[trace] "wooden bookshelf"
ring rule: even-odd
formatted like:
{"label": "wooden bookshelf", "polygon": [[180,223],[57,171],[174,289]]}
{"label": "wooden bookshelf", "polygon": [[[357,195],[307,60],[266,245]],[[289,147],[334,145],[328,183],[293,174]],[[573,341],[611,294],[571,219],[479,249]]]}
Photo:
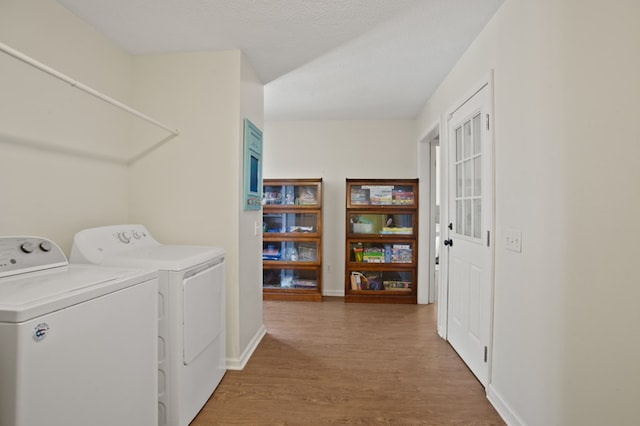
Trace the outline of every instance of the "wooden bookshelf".
{"label": "wooden bookshelf", "polygon": [[418,210],[418,179],[346,179],[345,297],[345,302],[388,303],[417,303]]}
{"label": "wooden bookshelf", "polygon": [[268,300],[322,301],[322,179],[263,179],[263,299]]}

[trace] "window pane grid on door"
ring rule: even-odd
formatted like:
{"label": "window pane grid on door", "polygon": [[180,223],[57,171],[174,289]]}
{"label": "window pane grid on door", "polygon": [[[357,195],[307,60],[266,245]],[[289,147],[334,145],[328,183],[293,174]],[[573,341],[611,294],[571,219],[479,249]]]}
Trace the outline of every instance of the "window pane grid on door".
{"label": "window pane grid on door", "polygon": [[463,186],[464,190],[463,193],[465,197],[473,196],[473,163],[471,159],[468,159],[463,161],[463,175],[464,173],[463,182]]}
{"label": "window pane grid on door", "polygon": [[464,236],[471,236],[473,223],[472,221],[473,211],[471,207],[472,204],[470,199],[465,199],[464,202]]}
{"label": "window pane grid on door", "polygon": [[478,113],[455,129],[456,157],[455,161],[456,173],[456,190],[455,194],[456,214],[456,220],[455,233],[476,239],[481,239],[482,215],[482,206],[481,202],[482,190],[482,156],[481,133],[481,115]]}
{"label": "window pane grid on door", "polygon": [[481,216],[482,212],[481,205],[481,198],[474,198],[473,201],[473,238],[481,238]]}
{"label": "window pane grid on door", "polygon": [[473,169],[474,176],[474,180],[473,187],[474,185],[473,196],[482,196],[482,182],[481,165],[482,159],[480,155],[476,155],[473,160],[474,164]]}
{"label": "window pane grid on door", "polygon": [[456,154],[456,161],[460,161],[463,156],[462,149],[462,128],[460,127],[455,130]]}
{"label": "window pane grid on door", "polygon": [[479,113],[473,117],[473,154],[481,154],[481,146],[480,123],[481,117]]}
{"label": "window pane grid on door", "polygon": [[464,122],[463,141],[464,149],[463,156],[467,158],[472,155],[472,146],[473,138],[471,121]]}

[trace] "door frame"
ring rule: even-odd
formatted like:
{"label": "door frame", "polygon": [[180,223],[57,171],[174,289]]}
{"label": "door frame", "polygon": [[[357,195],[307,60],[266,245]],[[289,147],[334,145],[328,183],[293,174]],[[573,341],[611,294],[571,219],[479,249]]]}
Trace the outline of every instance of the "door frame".
{"label": "door frame", "polygon": [[[441,177],[441,225],[450,222],[449,204],[451,198],[449,180],[449,155],[450,151],[449,128],[449,122],[455,112],[481,90],[486,86],[490,97],[489,117],[489,129],[490,151],[485,154],[490,155],[492,179],[492,208],[490,244],[491,261],[489,266],[491,270],[490,274],[489,321],[489,331],[487,360],[488,366],[488,374],[487,387],[491,383],[493,343],[495,283],[495,252],[496,216],[495,207],[496,203],[495,160],[495,134],[494,130],[495,124],[494,113],[495,109],[494,82],[494,73],[492,68],[483,78],[471,87],[442,117],[443,127],[446,131],[440,133]],[[437,319],[437,332],[443,338],[448,340],[449,266],[449,252],[441,248],[440,257],[440,282],[438,299],[439,303]],[[445,229],[441,228],[441,240],[445,238]]]}
{"label": "door frame", "polygon": [[434,255],[434,248],[435,230],[433,220],[434,209],[433,202],[435,198],[434,189],[431,183],[435,173],[432,156],[432,145],[435,138],[441,136],[441,120],[429,126],[430,130],[419,139],[418,146],[418,176],[420,180],[419,215],[419,223],[430,225],[420,227],[418,244],[420,248],[420,253],[418,261],[418,304],[425,304],[433,303],[440,300],[438,293],[438,284],[431,279],[434,273],[435,266]]}

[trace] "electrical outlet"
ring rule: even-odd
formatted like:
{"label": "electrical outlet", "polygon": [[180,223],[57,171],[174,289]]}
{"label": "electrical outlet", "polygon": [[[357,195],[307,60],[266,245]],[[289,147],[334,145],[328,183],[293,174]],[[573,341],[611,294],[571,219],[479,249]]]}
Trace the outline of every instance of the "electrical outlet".
{"label": "electrical outlet", "polygon": [[522,232],[517,229],[510,228],[506,230],[505,239],[505,247],[508,249],[519,253],[522,252]]}

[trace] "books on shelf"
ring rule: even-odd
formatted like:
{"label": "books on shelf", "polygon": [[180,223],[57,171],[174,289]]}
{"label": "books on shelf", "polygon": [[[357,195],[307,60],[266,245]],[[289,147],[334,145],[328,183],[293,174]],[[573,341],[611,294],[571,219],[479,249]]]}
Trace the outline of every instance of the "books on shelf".
{"label": "books on shelf", "polygon": [[369,263],[413,263],[413,252],[410,244],[385,244],[383,248],[382,246],[365,247],[360,243],[355,244],[357,245],[352,246],[353,256],[351,261]]}
{"label": "books on shelf", "polygon": [[366,272],[368,276],[363,273],[356,271],[352,271],[350,277],[352,290],[385,290],[383,283],[379,274],[374,272]]}
{"label": "books on shelf", "polygon": [[350,200],[352,205],[413,205],[415,201],[414,193],[410,190],[399,189],[392,185],[367,185],[360,187],[352,187],[351,189]]}
{"label": "books on shelf", "polygon": [[263,260],[271,260],[276,261],[281,259],[281,252],[279,248],[278,247],[277,249],[275,245],[270,244],[263,248],[263,254],[262,256]]}
{"label": "books on shelf", "polygon": [[397,205],[414,205],[414,195],[412,191],[406,191],[397,189],[392,191],[392,204]]}
{"label": "books on shelf", "polygon": [[382,248],[377,248],[373,247],[371,248],[365,248],[363,252],[363,261],[367,263],[385,263],[385,250]]}
{"label": "books on shelf", "polygon": [[277,205],[282,204],[282,196],[281,192],[277,191],[265,191],[263,195],[263,204],[270,205]]}
{"label": "books on shelf", "polygon": [[392,196],[393,186],[367,186],[370,192],[370,204],[375,205],[388,205],[392,203]]}
{"label": "books on shelf", "polygon": [[391,247],[390,260],[391,263],[412,263],[413,259],[411,246],[408,244],[395,244]]}
{"label": "books on shelf", "polygon": [[292,281],[292,286],[293,288],[304,289],[313,289],[317,288],[317,280],[307,279],[294,278]]}
{"label": "books on shelf", "polygon": [[386,280],[388,281],[383,281],[384,288],[385,290],[394,291],[411,291],[411,282],[405,281],[400,281]]}
{"label": "books on shelf", "polygon": [[411,227],[383,227],[381,231],[380,230],[380,234],[385,234],[404,235],[409,235],[413,234],[413,228]]}
{"label": "books on shelf", "polygon": [[369,190],[364,188],[360,188],[354,187],[351,191],[350,200],[352,205],[369,205]]}

